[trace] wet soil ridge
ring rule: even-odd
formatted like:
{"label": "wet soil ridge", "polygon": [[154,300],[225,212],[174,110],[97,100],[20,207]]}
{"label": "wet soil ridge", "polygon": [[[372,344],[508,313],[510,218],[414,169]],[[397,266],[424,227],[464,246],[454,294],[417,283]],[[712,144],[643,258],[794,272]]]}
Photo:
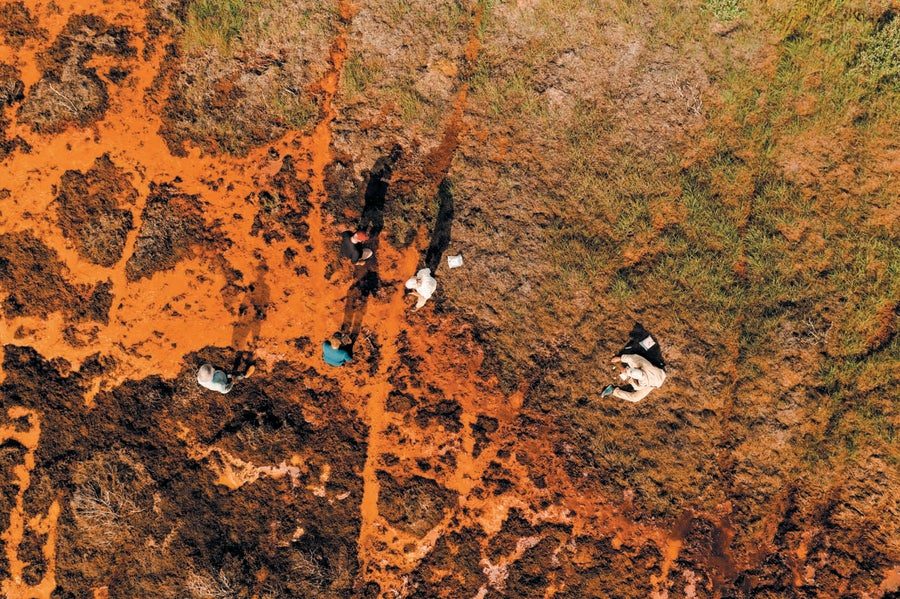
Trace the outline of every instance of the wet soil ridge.
{"label": "wet soil ridge", "polygon": [[[3,427],[3,489],[16,489],[16,476],[31,475],[25,510],[48,512],[46,519],[22,518],[24,488],[2,506],[4,519],[13,513],[12,524],[2,526],[24,538],[37,536],[37,541],[16,541],[9,532],[3,538],[5,553],[30,563],[22,575],[29,585],[45,584],[40,596],[49,596],[54,575],[57,595],[86,598],[102,582],[111,597],[156,596],[202,598],[231,591],[235,596],[314,597],[349,596],[357,575],[356,555],[366,428],[344,405],[338,385],[314,372],[284,362],[276,364],[268,377],[247,380],[229,396],[208,394],[194,382],[196,369],[201,363],[230,364],[232,351],[213,347],[186,358],[184,371],[174,381],[154,377],[130,382],[97,396],[95,410],[86,411],[72,394],[102,372],[103,364],[95,360],[72,372],[61,362],[50,364],[28,348],[5,346],[3,368],[6,374],[0,393],[16,400]],[[35,406],[41,406],[40,444],[35,435]],[[48,525],[58,514],[59,536],[48,536]],[[25,551],[48,543],[56,547],[56,553]],[[5,573],[20,574],[15,561]],[[13,468],[24,461],[28,470]],[[59,555],[55,565],[47,556]]]}

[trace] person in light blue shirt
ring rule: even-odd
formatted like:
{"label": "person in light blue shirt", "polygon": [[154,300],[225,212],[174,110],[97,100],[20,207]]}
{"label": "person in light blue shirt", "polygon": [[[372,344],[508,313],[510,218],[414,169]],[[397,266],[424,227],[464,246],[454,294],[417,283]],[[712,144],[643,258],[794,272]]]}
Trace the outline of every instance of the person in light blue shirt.
{"label": "person in light blue shirt", "polygon": [[333,366],[341,366],[345,363],[350,362],[352,358],[348,352],[341,348],[341,339],[337,334],[327,341],[323,343],[323,358],[326,363]]}
{"label": "person in light blue shirt", "polygon": [[222,370],[214,368],[212,365],[207,363],[202,365],[199,369],[197,375],[197,380],[200,385],[208,389],[225,394],[229,393],[232,389],[235,381],[241,380],[250,376],[255,370],[255,366],[251,364],[243,374],[230,374]]}

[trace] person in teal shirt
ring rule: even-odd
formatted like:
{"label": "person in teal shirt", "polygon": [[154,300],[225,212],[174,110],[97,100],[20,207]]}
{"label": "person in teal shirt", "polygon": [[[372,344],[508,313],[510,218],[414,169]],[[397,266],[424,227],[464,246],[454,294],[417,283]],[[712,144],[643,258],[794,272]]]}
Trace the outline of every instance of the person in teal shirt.
{"label": "person in teal shirt", "polygon": [[323,343],[323,358],[326,363],[333,366],[342,366],[343,364],[351,361],[351,356],[347,351],[341,348],[341,340],[339,336],[335,335],[330,339]]}

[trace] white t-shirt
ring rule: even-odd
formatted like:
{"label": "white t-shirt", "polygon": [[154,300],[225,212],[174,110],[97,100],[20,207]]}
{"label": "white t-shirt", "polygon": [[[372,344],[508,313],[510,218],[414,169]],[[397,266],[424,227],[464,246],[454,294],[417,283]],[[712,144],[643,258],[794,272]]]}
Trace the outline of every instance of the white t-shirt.
{"label": "white t-shirt", "polygon": [[424,268],[417,272],[416,276],[408,280],[405,285],[407,288],[416,290],[424,299],[428,299],[435,292],[437,285],[437,281],[431,275],[430,268]]}

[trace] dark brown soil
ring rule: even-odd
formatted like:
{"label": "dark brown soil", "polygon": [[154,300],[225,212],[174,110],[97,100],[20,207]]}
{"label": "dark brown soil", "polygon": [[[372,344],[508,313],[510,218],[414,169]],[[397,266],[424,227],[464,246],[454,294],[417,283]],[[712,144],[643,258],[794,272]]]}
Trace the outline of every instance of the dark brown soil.
{"label": "dark brown soil", "polygon": [[417,536],[422,536],[440,522],[445,517],[445,511],[455,503],[455,493],[438,485],[434,480],[415,475],[407,480],[398,480],[386,471],[378,471],[378,477],[381,488],[379,496],[379,510],[388,522]]}
{"label": "dark brown soil", "polygon": [[56,199],[57,205],[58,223],[64,235],[74,238],[79,255],[98,265],[110,267],[121,259],[128,233],[133,227],[133,214],[125,205],[134,205],[137,193],[122,169],[115,166],[108,155],[104,154],[96,160],[94,166],[84,174],[78,171],[67,171],[61,178]]}
{"label": "dark brown soil", "polygon": [[276,240],[283,241],[287,235],[297,242],[306,242],[309,236],[306,218],[312,206],[308,199],[311,189],[307,182],[298,178],[293,157],[287,154],[282,160],[282,165],[280,169],[267,185],[257,193],[255,198],[248,198],[259,203],[259,209],[254,219],[251,231],[252,235],[262,235],[267,244]]}
{"label": "dark brown soil", "polygon": [[173,268],[180,260],[198,255],[205,250],[212,250],[223,245],[223,240],[210,221],[216,216],[206,212],[199,196],[178,192],[177,183],[151,183],[149,196],[140,218],[141,223],[133,253],[128,259],[126,265],[126,276],[132,281],[151,276],[156,272]]}
{"label": "dark brown soil", "polygon": [[477,595],[479,588],[487,582],[483,570],[482,557],[480,549],[486,537],[481,530],[465,528],[459,532],[453,532],[439,538],[432,549],[422,561],[420,568],[416,570],[411,578],[413,593],[425,597],[444,598],[469,597]]}
{"label": "dark brown soil", "polygon": [[65,277],[66,267],[59,259],[55,251],[48,248],[30,232],[0,234],[0,284],[10,291],[3,303],[3,311],[7,318],[19,316],[39,316],[45,318],[52,312],[63,311],[74,321],[92,320],[105,323],[112,300],[108,285],[101,283],[92,288],[85,285],[72,285]]}
{"label": "dark brown soil", "polygon": [[23,2],[17,0],[0,4],[0,34],[7,45],[16,47],[31,39],[45,39],[47,34],[39,25]]}
{"label": "dark brown soil", "polygon": [[[98,396],[96,408],[87,412],[70,399],[74,390],[83,389],[97,371],[90,364],[65,376],[27,348],[6,346],[3,367],[7,375],[0,393],[16,395],[18,405],[52,411],[41,423],[43,441],[36,457],[41,479],[31,487],[65,489],[56,576],[61,597],[87,597],[98,577],[108,582],[110,595],[134,597],[189,596],[204,577],[238,591],[241,598],[276,589],[278,596],[307,597],[347,596],[357,572],[355,540],[359,533],[358,506],[362,493],[360,472],[365,454],[365,427],[327,394],[328,381],[309,379],[318,375],[280,364],[271,374],[243,382],[241,389],[216,401],[196,401],[201,394],[193,380],[197,366],[205,360],[220,364],[228,358],[228,351],[212,348],[189,358],[182,376],[172,382],[156,378],[134,381]],[[181,425],[190,427],[200,444],[243,451],[264,464],[300,457],[300,477],[262,478],[233,493],[219,487],[203,464],[219,454],[199,459],[179,438]],[[324,455],[331,469],[326,495],[315,499],[301,489],[318,482]],[[328,411],[327,424],[311,424],[304,419],[304,409]],[[58,495],[31,493],[31,509],[41,510]],[[316,384],[317,395],[296,395],[303,382]],[[5,445],[2,454],[14,462],[20,456],[13,445]],[[34,569],[46,566],[41,554],[29,553]],[[40,538],[29,541],[38,548]]]}
{"label": "dark brown soil", "polygon": [[0,108],[4,108],[22,100],[24,97],[24,83],[18,78],[22,75],[11,65],[0,63]]}
{"label": "dark brown soil", "polygon": [[27,150],[27,143],[19,137],[12,139],[7,139],[7,129],[11,122],[4,117],[6,107],[22,101],[24,97],[24,85],[20,78],[22,74],[14,67],[4,63],[0,63],[0,161],[18,147]]}

